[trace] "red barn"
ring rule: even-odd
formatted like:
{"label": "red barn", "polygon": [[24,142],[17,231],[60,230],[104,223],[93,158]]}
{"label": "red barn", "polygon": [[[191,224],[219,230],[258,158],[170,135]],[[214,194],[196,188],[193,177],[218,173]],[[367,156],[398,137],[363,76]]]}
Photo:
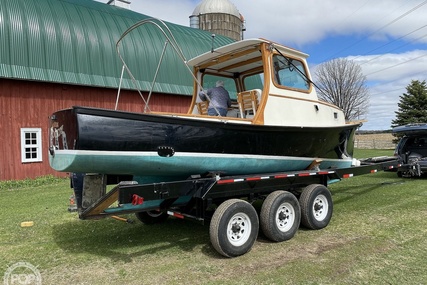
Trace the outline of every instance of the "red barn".
{"label": "red barn", "polygon": [[[116,51],[116,42],[127,28],[139,21],[148,17],[130,10],[87,0],[2,0],[0,12],[0,131],[0,180],[13,180],[38,177],[49,174],[60,175],[49,167],[48,156],[48,117],[52,112],[75,105],[115,109],[116,100],[122,66]],[[185,112],[190,104],[192,85],[192,78],[184,65],[176,65],[177,58],[171,49],[167,49],[162,69],[158,76],[149,105],[151,110]],[[147,96],[165,41],[161,33],[152,27],[142,29],[131,36],[131,40],[123,42],[123,50],[130,68],[137,79],[138,88]],[[197,29],[166,23],[180,45],[187,59],[211,49],[211,34]],[[145,104],[128,76],[124,78],[118,109],[129,111],[142,112]],[[229,38],[217,36],[215,40],[215,47],[232,42]]]}

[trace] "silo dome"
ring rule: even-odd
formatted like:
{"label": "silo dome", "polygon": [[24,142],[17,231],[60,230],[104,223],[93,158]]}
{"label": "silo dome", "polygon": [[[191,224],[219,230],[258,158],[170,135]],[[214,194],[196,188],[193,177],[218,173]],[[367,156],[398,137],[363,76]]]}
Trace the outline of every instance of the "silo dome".
{"label": "silo dome", "polygon": [[197,5],[192,15],[196,15],[214,13],[220,13],[233,15],[237,17],[241,17],[239,12],[235,5],[228,0],[204,0],[198,5]]}
{"label": "silo dome", "polygon": [[240,40],[243,38],[244,24],[244,20],[235,5],[228,0],[204,0],[199,4],[197,5],[190,17],[190,27],[196,28],[212,32],[212,33],[227,36],[236,40]]}

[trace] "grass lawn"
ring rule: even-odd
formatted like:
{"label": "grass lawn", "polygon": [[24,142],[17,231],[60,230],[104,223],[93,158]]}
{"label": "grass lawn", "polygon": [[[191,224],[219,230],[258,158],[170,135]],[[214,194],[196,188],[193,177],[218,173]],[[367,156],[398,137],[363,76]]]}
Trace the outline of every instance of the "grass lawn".
{"label": "grass lawn", "polygon": [[[425,179],[404,179],[391,172],[381,172],[351,178],[328,186],[333,193],[334,213],[331,222],[325,229],[314,231],[301,228],[292,240],[280,243],[269,242],[261,233],[252,250],[244,256],[231,259],[223,258],[212,247],[209,240],[209,226],[203,226],[189,221],[170,218],[163,224],[148,226],[137,221],[131,224],[109,218],[96,221],[80,221],[76,214],[67,211],[69,197],[72,193],[68,180],[52,180],[38,185],[26,184],[0,188],[0,277],[15,262],[28,262],[36,266],[41,273],[43,284],[286,284],[427,284],[427,266],[427,190]],[[392,155],[392,150],[383,151],[375,150],[374,154],[364,150],[357,150],[356,157]],[[33,227],[20,227],[22,221],[34,221]],[[135,218],[131,215],[124,217]]]}

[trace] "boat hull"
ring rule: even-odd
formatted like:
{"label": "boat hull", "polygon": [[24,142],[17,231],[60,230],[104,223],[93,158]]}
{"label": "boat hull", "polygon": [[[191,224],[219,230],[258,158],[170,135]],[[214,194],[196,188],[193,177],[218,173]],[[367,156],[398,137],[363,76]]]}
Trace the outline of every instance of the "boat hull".
{"label": "boat hull", "polygon": [[[219,173],[231,175],[237,175],[241,174],[300,170],[305,169],[313,162],[314,158],[241,155],[214,154],[192,153],[177,153],[171,157],[163,157],[158,155],[157,152],[122,152],[71,150],[57,150],[54,156],[50,156],[50,164],[55,170],[65,172],[74,172],[97,173],[128,175],[140,176],[148,178],[148,181],[160,181],[180,179],[184,179],[191,175],[209,173]],[[335,168],[351,167],[352,159],[324,159],[321,164],[321,169]]]}
{"label": "boat hull", "polygon": [[[136,176],[157,177],[165,181],[167,177],[176,178],[185,178],[191,175],[209,172],[220,172],[228,175],[283,171],[305,170],[316,159],[322,159],[321,169],[349,167],[352,163],[353,137],[356,125],[333,127],[312,128],[264,126],[245,124],[229,121],[211,120],[133,113],[91,108],[75,107],[54,113],[51,122],[50,165],[57,171],[113,174],[128,174]],[[62,132],[62,140],[60,135],[55,130]]]}

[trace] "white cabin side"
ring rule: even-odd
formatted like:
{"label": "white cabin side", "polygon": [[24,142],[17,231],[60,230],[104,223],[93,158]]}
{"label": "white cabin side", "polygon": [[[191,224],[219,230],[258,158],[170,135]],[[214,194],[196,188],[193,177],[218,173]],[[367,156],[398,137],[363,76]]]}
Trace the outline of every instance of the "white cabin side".
{"label": "white cabin side", "polygon": [[319,100],[315,88],[311,82],[311,76],[306,59],[309,55],[284,47],[276,46],[269,57],[265,67],[266,72],[270,69],[271,73],[265,72],[272,75],[264,80],[270,80],[269,84],[264,85],[269,86],[268,95],[264,110],[264,125],[282,125],[308,127],[315,126],[337,126],[345,124],[345,118],[342,110],[333,105]]}
{"label": "white cabin side", "polygon": [[344,125],[345,123],[343,112],[339,109],[319,101],[318,102],[300,99],[290,98],[281,95],[277,95],[273,93],[270,93],[267,100],[264,110],[264,125],[277,125],[281,126],[285,125],[292,126],[310,127],[319,126],[335,126]]}

